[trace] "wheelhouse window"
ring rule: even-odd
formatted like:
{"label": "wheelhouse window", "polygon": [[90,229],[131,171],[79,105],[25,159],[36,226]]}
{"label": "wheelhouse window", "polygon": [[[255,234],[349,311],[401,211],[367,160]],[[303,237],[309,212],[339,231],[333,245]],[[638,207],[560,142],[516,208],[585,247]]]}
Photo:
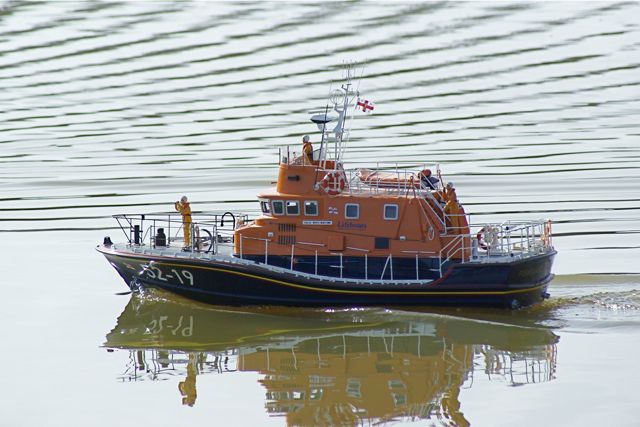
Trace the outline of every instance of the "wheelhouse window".
{"label": "wheelhouse window", "polygon": [[286,201],[286,214],[289,215],[295,216],[300,214],[300,208],[299,203],[298,201],[288,200],[290,201]]}
{"label": "wheelhouse window", "polygon": [[305,201],[304,204],[304,214],[307,216],[317,216],[318,214],[318,202],[316,201]]}
{"label": "wheelhouse window", "polygon": [[271,202],[272,207],[272,211],[274,215],[284,215],[284,202],[281,200],[275,200]]}
{"label": "wheelhouse window", "polygon": [[345,218],[350,219],[358,219],[359,217],[359,204],[346,204],[345,207]]}
{"label": "wheelhouse window", "polygon": [[398,218],[398,205],[396,204],[385,204],[384,207],[384,219],[387,220],[397,220]]}
{"label": "wheelhouse window", "polygon": [[261,200],[260,203],[261,207],[261,211],[265,214],[269,214],[271,210],[270,207],[270,203],[267,201]]}

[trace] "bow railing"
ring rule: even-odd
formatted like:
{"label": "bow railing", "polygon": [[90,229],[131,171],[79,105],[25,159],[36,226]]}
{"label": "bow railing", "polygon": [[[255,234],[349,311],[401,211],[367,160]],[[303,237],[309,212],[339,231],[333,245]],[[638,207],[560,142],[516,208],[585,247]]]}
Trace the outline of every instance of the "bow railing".
{"label": "bow railing", "polygon": [[[152,248],[166,248],[180,242],[182,248],[195,252],[218,253],[218,244],[233,244],[233,231],[239,226],[249,221],[248,215],[230,212],[218,213],[197,213],[198,221],[184,222],[182,217],[179,213],[170,212],[166,213],[138,214],[119,214],[113,216],[126,238],[129,245],[148,245]],[[181,235],[184,228],[189,227],[190,240],[186,243]]]}

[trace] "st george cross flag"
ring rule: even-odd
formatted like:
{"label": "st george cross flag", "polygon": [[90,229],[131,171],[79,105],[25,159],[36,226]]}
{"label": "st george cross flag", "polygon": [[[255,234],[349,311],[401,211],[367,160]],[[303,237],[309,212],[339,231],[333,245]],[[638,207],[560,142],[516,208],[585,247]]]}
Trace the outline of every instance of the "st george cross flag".
{"label": "st george cross flag", "polygon": [[361,109],[363,112],[367,113],[371,113],[374,109],[374,105],[372,102],[358,98],[357,104],[357,108]]}

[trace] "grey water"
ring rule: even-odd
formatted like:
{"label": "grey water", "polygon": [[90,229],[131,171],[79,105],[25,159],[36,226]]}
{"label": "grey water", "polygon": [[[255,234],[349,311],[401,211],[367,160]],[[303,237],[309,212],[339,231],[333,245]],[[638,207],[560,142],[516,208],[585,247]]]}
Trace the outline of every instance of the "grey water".
{"label": "grey water", "polygon": [[[638,2],[416,2],[0,1],[0,268],[3,300],[0,307],[1,425],[111,425],[115,423],[270,425],[348,425],[429,423],[433,425],[636,425],[640,315],[640,27]],[[413,161],[439,163],[474,222],[552,218],[557,257],[549,302],[516,312],[464,309],[406,311],[394,308],[339,310],[261,309],[239,310],[195,304],[167,294],[117,295],[128,289],[94,247],[108,234],[116,241],[124,238],[110,215],[167,211],[181,195],[188,194],[194,211],[258,210],[255,194],[275,181],[278,146],[299,144],[301,135],[315,131],[308,113],[322,108],[345,60],[365,64],[359,91],[376,106],[373,114],[356,117],[345,159],[346,167]]]}

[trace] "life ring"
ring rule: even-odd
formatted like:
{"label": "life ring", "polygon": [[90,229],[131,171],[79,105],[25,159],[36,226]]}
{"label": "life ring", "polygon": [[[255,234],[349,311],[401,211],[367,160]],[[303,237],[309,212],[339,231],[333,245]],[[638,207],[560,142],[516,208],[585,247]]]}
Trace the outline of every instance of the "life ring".
{"label": "life ring", "polygon": [[320,182],[320,187],[326,194],[333,195],[337,195],[341,193],[346,186],[346,180],[343,171],[334,171],[332,172],[328,172]]}
{"label": "life ring", "polygon": [[481,228],[478,232],[476,236],[478,243],[479,247],[484,250],[488,250],[497,243],[498,237],[495,229],[489,226]]}

